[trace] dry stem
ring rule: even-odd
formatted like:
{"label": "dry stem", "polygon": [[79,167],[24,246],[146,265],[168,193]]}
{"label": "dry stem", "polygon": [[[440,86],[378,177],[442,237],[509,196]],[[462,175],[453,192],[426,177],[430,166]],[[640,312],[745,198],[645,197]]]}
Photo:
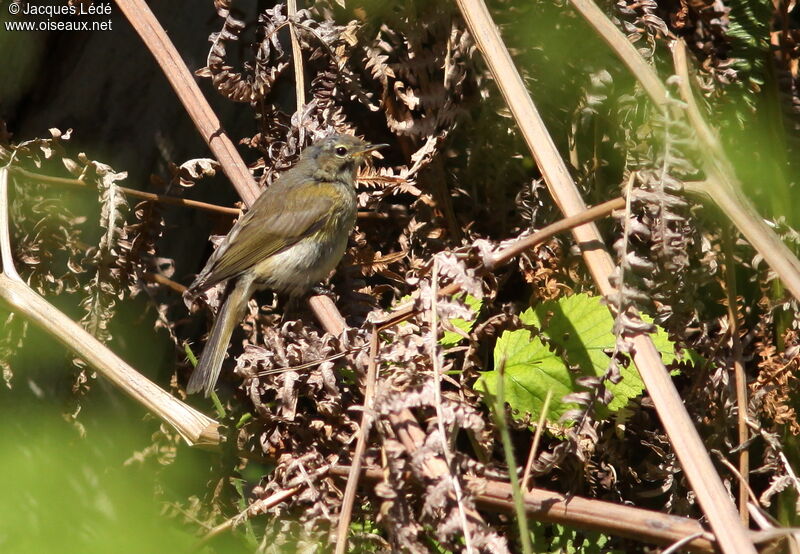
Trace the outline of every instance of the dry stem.
{"label": "dry stem", "polygon": [[260,514],[291,497],[299,491],[301,487],[293,487],[273,494],[267,498],[258,500],[254,502],[245,510],[210,530],[195,546],[197,550],[215,537],[224,532],[235,527],[250,518]]}
{"label": "dry stem", "polygon": [[523,491],[527,490],[529,486],[529,482],[533,464],[537,453],[545,422],[546,416],[549,410],[549,406],[553,395],[552,389],[548,389],[541,411],[532,442],[528,458],[524,469],[521,487]]}
{"label": "dry stem", "polygon": [[154,56],[176,94],[222,168],[239,194],[248,206],[252,205],[260,191],[234,145],[223,129],[220,121],[203,96],[193,76],[184,63],[178,52],[144,0],[117,0],[117,4],[134,29]]}
{"label": "dry stem", "polygon": [[746,421],[747,415],[747,385],[743,362],[743,350],[740,338],[739,315],[738,305],[736,292],[737,288],[734,264],[733,246],[730,233],[726,228],[724,232],[725,274],[729,329],[732,347],[734,380],[736,393],[739,457],[739,506],[740,516],[744,525],[748,525],[749,521],[748,502],[749,476],[749,450],[744,446],[748,439],[749,433]]}
{"label": "dry stem", "polygon": [[[297,36],[295,25],[292,21],[289,27],[292,49],[295,78],[296,106],[298,118],[302,113],[303,107],[305,103],[305,94],[304,73],[302,57],[302,51]],[[287,9],[290,20],[293,20],[297,13],[297,0],[287,0]]]}
{"label": "dry stem", "polygon": [[337,537],[335,554],[344,554],[347,546],[348,534],[358,483],[361,473],[362,462],[374,416],[373,409],[378,370],[377,358],[378,354],[378,329],[373,328],[370,339],[370,356],[366,379],[364,399],[364,404],[357,442],[348,476],[337,529]]}
{"label": "dry stem", "polygon": [[[648,543],[667,546],[687,537],[694,537],[686,546],[690,551],[713,552],[713,538],[697,520],[619,504],[576,496],[567,496],[560,493],[535,488],[530,491],[524,491],[523,497],[526,514],[530,519],[599,531]],[[508,483],[466,476],[465,480],[470,484],[470,488],[483,491],[474,498],[480,509],[512,515],[514,512],[511,487]],[[361,486],[380,482],[385,477],[381,468],[362,468]],[[347,466],[332,466],[329,471],[332,475],[348,476],[351,469]]]}
{"label": "dry stem", "polygon": [[0,299],[9,309],[32,323],[56,339],[129,395],[178,431],[190,445],[212,447],[218,446],[222,440],[217,422],[178,400],[140,374],[84,329],[41,297],[24,282],[16,272],[10,249],[7,193],[8,183],[8,168],[3,166],[0,170],[0,254],[2,265],[0,276]]}
{"label": "dry stem", "polygon": [[[241,213],[239,209],[225,207],[203,202],[173,196],[150,193],[125,187],[118,187],[118,190],[126,195],[164,204],[181,206],[230,215],[238,217]],[[15,166],[11,171],[15,174],[39,183],[46,184],[64,185],[75,187],[88,187],[92,185],[81,179],[56,177],[29,171]]]}
{"label": "dry stem", "polygon": [[462,488],[453,465],[453,456],[449,449],[447,436],[445,432],[444,419],[442,409],[441,386],[441,367],[438,350],[438,308],[437,304],[438,288],[438,259],[434,257],[431,279],[431,299],[429,347],[432,365],[434,388],[434,399],[438,431],[439,431],[443,455],[449,470],[449,476],[452,482],[454,494],[457,504],[464,537],[465,548],[468,553],[473,552],[472,541],[464,505]]}
{"label": "dry stem", "polygon": [[[532,248],[559,233],[591,221],[607,216],[616,210],[625,206],[625,199],[620,197],[613,199],[551,224],[532,234],[516,241],[512,244],[494,254],[486,263],[485,270],[490,271],[501,265],[505,264],[518,255]],[[412,302],[398,306],[378,323],[381,329],[394,325],[409,318],[416,313]],[[456,283],[452,283],[439,290],[438,296],[445,297],[459,292],[462,288]],[[480,272],[480,268],[476,271]]]}
{"label": "dry stem", "polygon": [[692,93],[685,44],[682,40],[677,40],[673,47],[673,60],[679,80],[679,86],[682,98],[687,104],[686,115],[696,134],[701,147],[702,163],[706,177],[702,188],[690,189],[714,201],[754,248],[759,252],[796,299],[800,300],[800,262],[794,254],[763,220],[749,200],[742,194],[740,182],[715,133],[704,119]]}

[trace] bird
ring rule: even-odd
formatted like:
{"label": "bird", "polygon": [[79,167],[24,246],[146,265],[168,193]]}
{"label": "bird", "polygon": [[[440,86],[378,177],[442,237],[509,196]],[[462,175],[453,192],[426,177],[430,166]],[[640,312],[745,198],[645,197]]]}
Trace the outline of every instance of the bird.
{"label": "bird", "polygon": [[301,296],[328,276],[337,265],[344,253],[349,236],[355,224],[357,209],[355,182],[357,170],[371,152],[389,145],[383,144],[370,144],[355,136],[336,134],[316,141],[302,151],[295,166],[284,173],[258,197],[249,210],[239,219],[209,258],[205,266],[187,290],[186,296],[191,299],[219,283],[228,281],[227,292],[199,360],[188,382],[186,390],[189,394],[204,392],[206,397],[214,390],[233,330],[243,317],[250,298],[256,291],[266,288],[295,297]]}

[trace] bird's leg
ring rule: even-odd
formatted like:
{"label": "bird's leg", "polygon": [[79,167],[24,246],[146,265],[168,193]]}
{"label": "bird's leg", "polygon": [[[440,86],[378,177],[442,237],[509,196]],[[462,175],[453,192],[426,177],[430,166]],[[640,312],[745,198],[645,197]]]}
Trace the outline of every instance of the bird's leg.
{"label": "bird's leg", "polygon": [[297,312],[300,305],[299,302],[300,298],[293,295],[289,296],[284,305],[283,312],[281,318],[281,325],[289,320],[289,315],[293,312]]}

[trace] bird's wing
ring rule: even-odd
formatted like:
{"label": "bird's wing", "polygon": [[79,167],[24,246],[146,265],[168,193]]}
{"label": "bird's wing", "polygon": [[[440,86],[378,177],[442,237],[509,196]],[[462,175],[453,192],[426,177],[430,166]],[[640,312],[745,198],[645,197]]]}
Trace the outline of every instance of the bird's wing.
{"label": "bird's wing", "polygon": [[327,183],[317,183],[310,179],[288,187],[277,181],[258,198],[251,209],[244,215],[230,231],[223,244],[212,255],[203,269],[189,289],[199,292],[227,279],[237,276],[264,259],[289,247],[318,230],[335,204],[338,193],[334,185]]}

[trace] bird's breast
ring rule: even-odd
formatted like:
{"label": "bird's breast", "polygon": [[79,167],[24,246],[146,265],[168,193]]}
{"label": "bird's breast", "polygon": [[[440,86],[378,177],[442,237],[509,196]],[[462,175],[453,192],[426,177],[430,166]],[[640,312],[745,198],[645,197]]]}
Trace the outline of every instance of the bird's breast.
{"label": "bird's breast", "polygon": [[289,247],[269,257],[256,265],[255,272],[259,276],[258,281],[266,287],[296,296],[304,293],[313,286],[321,282],[333,271],[343,255],[351,232],[355,223],[357,209],[355,191],[349,186],[341,189],[329,212],[318,229]]}

